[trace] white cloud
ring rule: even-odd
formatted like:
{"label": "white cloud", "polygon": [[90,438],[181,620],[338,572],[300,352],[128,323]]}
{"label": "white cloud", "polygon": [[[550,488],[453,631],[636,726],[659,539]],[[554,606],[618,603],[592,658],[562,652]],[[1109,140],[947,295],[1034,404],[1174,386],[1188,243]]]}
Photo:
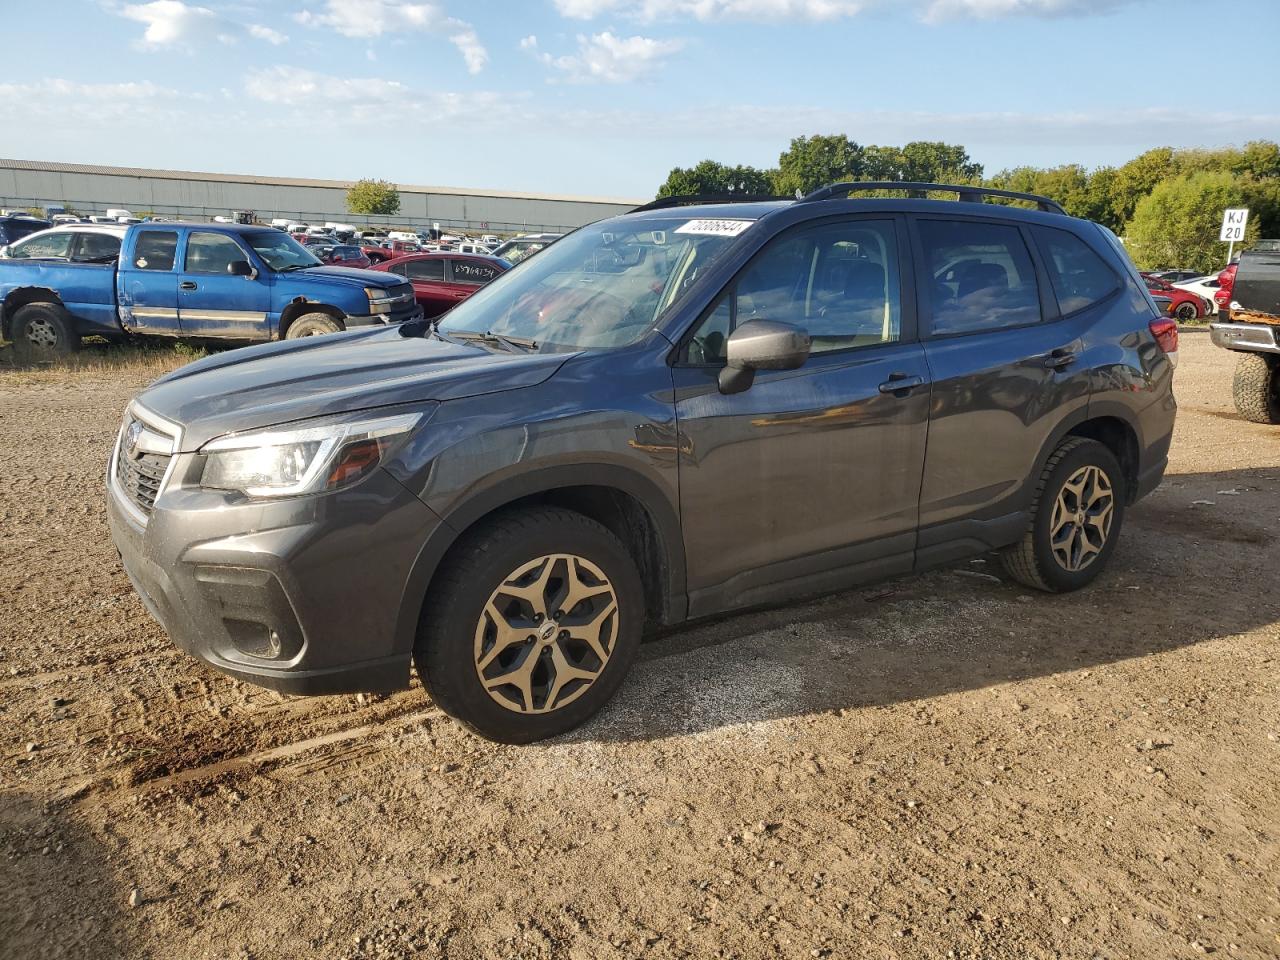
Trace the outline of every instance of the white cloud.
{"label": "white cloud", "polygon": [[145,25],[141,46],[154,49],[186,46],[212,39],[227,43],[233,43],[246,36],[278,45],[287,42],[287,36],[271,28],[258,24],[244,24],[229,19],[206,7],[186,4],[180,0],[153,0],[147,3],[126,5],[116,10],[122,17]]}
{"label": "white cloud", "polygon": [[445,35],[461,54],[469,73],[476,74],[482,71],[489,57],[473,26],[468,22],[448,16],[440,4],[429,2],[410,2],[406,0],[326,0],[322,12],[305,10],[294,16],[298,22],[308,26],[329,28],[347,37],[368,40],[406,31],[432,32]]}
{"label": "white cloud", "polygon": [[614,13],[644,22],[661,20],[692,19],[705,22],[727,20],[824,22],[853,17],[867,9],[906,6],[915,10],[928,22],[965,17],[987,19],[1018,15],[1049,17],[1080,16],[1108,12],[1143,0],[553,0],[556,9],[565,18],[589,20]]}
{"label": "white cloud", "polygon": [[400,81],[374,77],[335,76],[290,66],[277,66],[251,71],[242,83],[245,94],[255,101],[280,107],[307,106],[307,115],[302,120],[313,125],[319,120],[327,125],[372,122],[385,125],[388,107],[396,109],[397,123],[408,118],[418,122],[461,121],[505,122],[519,97],[486,91],[462,93],[437,90],[420,90]]}
{"label": "white cloud", "polygon": [[666,19],[696,19],[700,21],[732,20],[776,21],[781,20],[828,21],[856,15],[868,5],[864,0],[553,0],[560,15],[575,19],[593,19],[603,14],[617,12],[645,22]]}
{"label": "white cloud", "polygon": [[611,83],[623,83],[635,81],[661,66],[665,60],[684,47],[682,39],[661,40],[640,36],[620,37],[606,31],[592,36],[579,35],[576,39],[578,46],[576,53],[557,57],[539,50],[536,36],[525,37],[520,43],[521,48],[532,53],[539,61],[561,73],[567,82],[578,83],[600,82]]}

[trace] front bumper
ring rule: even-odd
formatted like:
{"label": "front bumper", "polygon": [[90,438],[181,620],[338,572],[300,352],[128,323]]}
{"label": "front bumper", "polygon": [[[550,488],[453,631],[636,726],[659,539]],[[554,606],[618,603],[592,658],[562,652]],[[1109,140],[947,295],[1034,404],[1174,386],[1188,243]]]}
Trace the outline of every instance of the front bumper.
{"label": "front bumper", "polygon": [[144,604],[179,647],[226,674],[282,692],[304,694],[388,691],[407,687],[412,650],[397,645],[397,623],[410,572],[423,543],[440,522],[433,512],[380,468],[357,486],[333,493],[271,502],[239,500],[189,484],[200,468],[195,454],[176,454],[167,482],[149,515],[142,516],[109,474],[107,495],[109,527],[125,569]]}
{"label": "front bumper", "polygon": [[1274,353],[1280,353],[1280,327],[1259,323],[1224,323],[1210,324],[1211,340],[1216,345],[1229,350]]}
{"label": "front bumper", "polygon": [[345,327],[349,329],[372,326],[393,325],[423,318],[423,310],[415,301],[410,308],[386,314],[354,315],[347,315],[344,320]]}

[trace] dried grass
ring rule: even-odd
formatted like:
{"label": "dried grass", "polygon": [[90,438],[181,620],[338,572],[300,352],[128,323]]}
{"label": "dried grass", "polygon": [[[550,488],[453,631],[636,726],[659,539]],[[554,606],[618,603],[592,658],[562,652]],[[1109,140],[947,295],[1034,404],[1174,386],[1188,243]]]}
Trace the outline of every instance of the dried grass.
{"label": "dried grass", "polygon": [[0,343],[0,387],[18,387],[65,382],[105,375],[135,377],[141,382],[146,382],[209,354],[209,350],[182,342],[148,342],[120,344],[86,340],[81,350],[64,359],[29,365],[19,365],[11,344]]}

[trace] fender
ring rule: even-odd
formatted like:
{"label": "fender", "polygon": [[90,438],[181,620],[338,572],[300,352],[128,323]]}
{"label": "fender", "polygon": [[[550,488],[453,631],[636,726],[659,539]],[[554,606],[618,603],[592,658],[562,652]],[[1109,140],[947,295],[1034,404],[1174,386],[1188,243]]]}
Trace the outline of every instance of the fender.
{"label": "fender", "polygon": [[454,506],[428,538],[417,558],[407,580],[397,621],[395,653],[407,653],[413,650],[422,608],[428,588],[441,561],[458,538],[476,522],[506,505],[527,497],[573,486],[596,486],[614,489],[631,496],[645,508],[657,529],[660,550],[665,562],[666,623],[679,622],[687,617],[688,601],[686,592],[685,553],[680,523],[675,507],[654,482],[627,467],[608,463],[588,463],[541,468],[509,478],[476,493]]}
{"label": "fender", "polygon": [[[1146,448],[1141,427],[1130,407],[1111,401],[1091,399],[1087,406],[1073,412],[1064,418],[1053,431],[1037,456],[1026,484],[1020,494],[1024,509],[1029,509],[1033,492],[1048,459],[1069,433],[1082,424],[1094,420],[1108,418],[1120,421],[1130,428],[1136,438],[1137,452],[1140,461]],[[1140,464],[1135,464],[1135,471],[1140,469]]]}

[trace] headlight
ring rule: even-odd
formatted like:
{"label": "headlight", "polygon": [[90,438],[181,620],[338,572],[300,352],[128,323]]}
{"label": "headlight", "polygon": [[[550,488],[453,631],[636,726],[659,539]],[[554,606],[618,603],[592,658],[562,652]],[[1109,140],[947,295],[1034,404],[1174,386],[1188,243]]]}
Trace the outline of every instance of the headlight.
{"label": "headlight", "polygon": [[286,497],[337,489],[357,482],[380,464],[422,419],[421,412],[293,429],[279,429],[221,437],[206,444],[199,452],[207,456],[200,484],[205,488],[239,491],[251,497]]}
{"label": "headlight", "polygon": [[371,313],[387,313],[391,311],[392,305],[397,298],[394,288],[383,288],[365,287],[365,293],[369,301]]}

